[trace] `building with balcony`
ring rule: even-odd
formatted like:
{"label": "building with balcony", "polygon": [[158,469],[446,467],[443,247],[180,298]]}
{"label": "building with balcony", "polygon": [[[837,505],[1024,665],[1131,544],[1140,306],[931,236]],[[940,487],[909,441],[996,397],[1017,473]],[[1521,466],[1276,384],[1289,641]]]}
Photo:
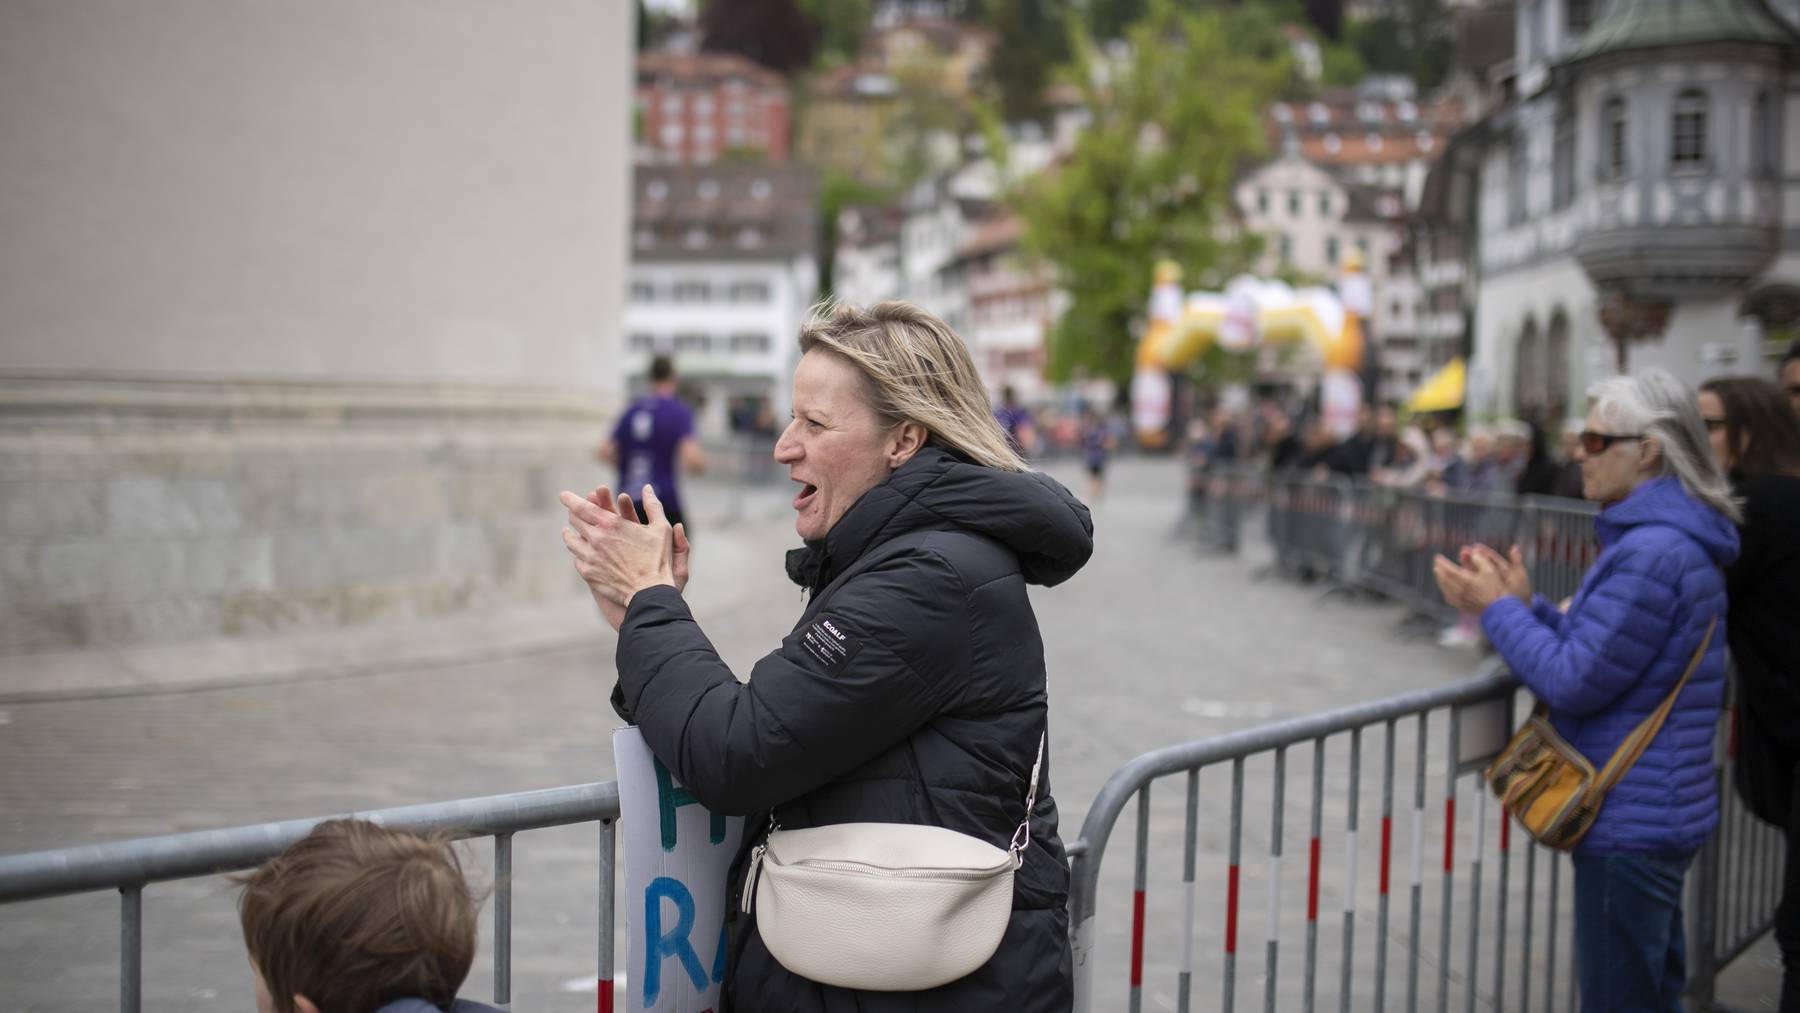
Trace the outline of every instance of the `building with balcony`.
{"label": "building with balcony", "polygon": [[704,438],[725,435],[735,409],[753,416],[762,407],[781,418],[789,397],[791,373],[798,358],[797,335],[817,295],[817,175],[811,168],[796,164],[718,163],[708,166],[639,166],[634,184],[633,255],[625,320],[626,359],[622,372],[633,390],[642,389],[652,355],[672,354],[686,394],[700,405],[698,426]]}
{"label": "building with balcony", "polygon": [[728,153],[756,153],[773,162],[787,161],[790,149],[790,95],[785,80],[777,73],[736,54],[705,52],[651,52],[637,56],[635,104],[637,118],[635,160],[640,163],[671,164],[708,164]]}
{"label": "building with balcony", "polygon": [[1800,184],[1789,181],[1800,169],[1800,80],[1793,63],[1800,52],[1792,2],[1772,7],[1753,0],[1615,0],[1590,22],[1591,5],[1570,0],[1534,0],[1517,5],[1513,97],[1456,140],[1451,160],[1474,182],[1460,215],[1474,230],[1479,277],[1469,403],[1476,412],[1562,417],[1579,410],[1581,394],[1591,382],[1624,368],[1663,367],[1691,383],[1718,374],[1759,371],[1765,332],[1792,322],[1781,318],[1800,291]]}

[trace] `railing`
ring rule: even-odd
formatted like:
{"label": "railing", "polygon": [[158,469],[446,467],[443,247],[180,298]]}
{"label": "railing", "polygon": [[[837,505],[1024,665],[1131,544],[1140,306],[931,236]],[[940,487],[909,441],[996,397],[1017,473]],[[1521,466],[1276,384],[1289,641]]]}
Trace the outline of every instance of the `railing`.
{"label": "railing", "polygon": [[[120,1010],[136,1013],[141,1007],[143,890],[148,884],[244,870],[261,864],[310,832],[320,819],[303,819],[0,857],[0,904],[112,889],[121,893]],[[523,831],[590,822],[598,823],[600,847],[597,872],[600,890],[598,965],[599,1011],[609,1013],[612,1007],[613,964],[615,828],[620,809],[616,784],[603,782],[544,790],[403,807],[353,814],[384,825],[421,834],[442,834],[457,839],[492,836],[494,844],[493,917],[494,1002],[503,1005],[511,1002],[512,836]]]}
{"label": "railing", "polygon": [[1414,613],[1447,623],[1457,617],[1441,597],[1432,574],[1432,559],[1440,554],[1453,558],[1462,546],[1482,542],[1503,552],[1512,544],[1521,546],[1535,589],[1555,602],[1576,593],[1582,576],[1599,553],[1594,531],[1595,505],[1582,501],[1549,497],[1454,494],[1437,495],[1385,487],[1340,476],[1316,478],[1294,471],[1265,474],[1249,468],[1223,468],[1204,474],[1198,531],[1210,543],[1236,546],[1238,525],[1259,505],[1266,506],[1266,530],[1279,572],[1372,591],[1407,605]]}
{"label": "railing", "polygon": [[[1142,1010],[1147,970],[1174,976],[1176,1010],[1191,1009],[1194,982],[1220,982],[1220,1009],[1235,1010],[1243,971],[1262,970],[1262,1008],[1314,1010],[1333,980],[1338,1010],[1436,1008],[1515,1010],[1576,1008],[1572,898],[1562,887],[1567,857],[1524,838],[1515,849],[1511,822],[1490,800],[1479,775],[1510,730],[1516,683],[1498,668],[1479,679],[1149,752],[1126,764],[1105,784],[1072,846],[1071,916],[1078,1011],[1115,1007],[1095,999],[1097,979],[1116,957],[1100,953],[1101,868],[1113,830],[1129,802],[1136,802],[1127,966],[1108,985],[1123,988],[1131,1013]],[[1720,831],[1701,853],[1688,877],[1690,998],[1709,1009],[1718,972],[1771,927],[1781,880],[1781,833],[1748,817],[1729,789],[1729,753],[1722,748],[1716,766],[1723,799]],[[1152,784],[1185,773],[1178,906],[1152,891]],[[1257,817],[1268,821],[1262,882],[1268,897],[1262,958],[1240,947],[1241,896],[1252,888],[1245,840],[1249,808],[1267,800]],[[1365,916],[1367,860],[1357,849],[1363,809],[1364,732],[1380,732],[1379,837],[1373,926]],[[1300,873],[1285,867],[1288,751],[1303,745],[1311,762],[1308,837]],[[1215,889],[1201,897],[1197,881],[1201,813],[1230,813]],[[1411,782],[1411,834],[1404,853],[1402,914],[1394,913],[1396,783]],[[1322,897],[1329,892],[1341,902],[1336,976],[1322,975]],[[1197,975],[1201,911],[1210,911],[1213,961]],[[1286,971],[1282,942],[1304,935],[1301,972]],[[1180,931],[1147,936],[1148,916],[1160,907]],[[1442,849],[1439,889],[1428,895],[1427,869]],[[1203,805],[1203,774],[1229,771],[1212,783],[1213,801]],[[1441,831],[1433,835],[1429,799],[1441,801]],[[1359,949],[1359,925],[1373,930],[1372,946]],[[1327,799],[1327,769],[1345,786]],[[1441,728],[1441,749],[1433,749],[1433,727]],[[1430,791],[1433,765],[1442,772]]]}
{"label": "railing", "polygon": [[[1103,787],[1076,838],[1068,843],[1077,1011],[1090,1011],[1102,967],[1099,910],[1102,862],[1114,827],[1129,801],[1137,800],[1128,971],[1128,1009],[1141,1010],[1146,964],[1178,966],[1176,1008],[1190,1010],[1202,910],[1212,912],[1218,966],[1197,980],[1221,982],[1223,1010],[1235,1009],[1240,972],[1260,969],[1238,946],[1245,868],[1246,800],[1264,757],[1271,761],[1265,872],[1268,912],[1261,965],[1265,1007],[1316,1009],[1326,940],[1320,902],[1331,894],[1340,900],[1337,1008],[1387,1010],[1396,957],[1404,960],[1405,1009],[1418,1009],[1435,970],[1435,1008],[1449,1010],[1453,983],[1462,989],[1465,1009],[1555,1010],[1559,996],[1573,1010],[1572,933],[1568,899],[1561,887],[1564,856],[1525,842],[1521,883],[1515,880],[1510,820],[1499,819],[1494,892],[1484,888],[1490,802],[1474,776],[1510,726],[1515,683],[1497,670],[1479,679],[1146,753],[1123,766]],[[0,857],[0,904],[103,890],[121,893],[121,1010],[135,1013],[141,1006],[143,891],[148,884],[250,869],[305,835],[319,821],[306,819]],[[512,839],[520,831],[591,822],[599,828],[598,994],[601,1013],[612,1010],[616,788],[611,782],[365,812],[361,817],[414,832],[494,839],[494,1001],[506,1005],[511,997]],[[1729,791],[1729,752],[1720,749],[1719,780],[1724,793],[1721,830],[1701,853],[1689,878],[1691,996],[1705,1009],[1718,972],[1772,926],[1784,855],[1779,831],[1755,821]],[[1147,921],[1164,906],[1151,890],[1151,783],[1185,772],[1179,949],[1173,961],[1147,944]],[[1229,827],[1221,889],[1199,894],[1200,828],[1202,773],[1229,766]],[[1375,923],[1365,926],[1366,859],[1357,848],[1363,812],[1363,736],[1374,728],[1382,735]],[[1303,878],[1285,867],[1288,751],[1310,744],[1309,834]],[[1395,786],[1411,781],[1411,831],[1403,916],[1393,911]],[[1282,976],[1281,945],[1303,909],[1305,946],[1301,976]],[[1426,861],[1442,847],[1441,890],[1426,896]],[[1430,798],[1443,800],[1442,840],[1428,838]],[[1457,908],[1458,853],[1468,856],[1466,908]],[[1442,752],[1434,756],[1429,732],[1439,711],[1447,711]],[[1344,794],[1327,796],[1327,769],[1344,777]],[[1432,763],[1442,765],[1441,795],[1428,792]],[[1359,945],[1359,922],[1373,932],[1373,945]],[[1457,815],[1473,810],[1473,830],[1467,834]],[[1327,807],[1343,831],[1327,836]],[[1289,890],[1304,898],[1304,906],[1282,904]],[[1341,875],[1328,875],[1327,858],[1341,861]],[[1457,928],[1466,939],[1460,954],[1451,945]],[[1516,950],[1509,922],[1519,909]],[[1341,744],[1342,757],[1328,764],[1329,750]],[[1491,965],[1484,965],[1483,939],[1491,948]]]}

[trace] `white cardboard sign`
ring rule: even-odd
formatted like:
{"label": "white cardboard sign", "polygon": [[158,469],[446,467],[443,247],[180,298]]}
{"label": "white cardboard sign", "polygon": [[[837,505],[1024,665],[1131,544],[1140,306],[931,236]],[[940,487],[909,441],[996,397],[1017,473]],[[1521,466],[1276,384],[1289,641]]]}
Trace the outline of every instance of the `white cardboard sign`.
{"label": "white cardboard sign", "polygon": [[728,955],[724,925],[729,867],[742,837],[744,818],[719,816],[704,809],[652,754],[636,726],[615,730],[613,742],[620,799],[626,887],[619,902],[629,929],[627,968],[628,992],[626,1009],[635,1013],[709,1013],[717,1008]]}

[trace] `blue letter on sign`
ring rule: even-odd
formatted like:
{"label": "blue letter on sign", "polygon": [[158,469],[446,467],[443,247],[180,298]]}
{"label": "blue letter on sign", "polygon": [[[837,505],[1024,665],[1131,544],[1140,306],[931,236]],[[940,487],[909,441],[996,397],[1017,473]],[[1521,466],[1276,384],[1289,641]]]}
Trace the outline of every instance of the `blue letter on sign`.
{"label": "blue letter on sign", "polygon": [[[697,804],[697,800],[687,789],[674,787],[671,774],[659,759],[653,761],[657,780],[660,816],[661,845],[664,852],[672,852],[676,846],[677,839],[676,824],[676,810],[683,805]],[[711,844],[717,845],[724,841],[726,832],[726,822],[723,814],[711,813],[709,835]]]}
{"label": "blue letter on sign", "polygon": [[[695,918],[695,906],[690,891],[679,881],[669,877],[658,877],[646,888],[644,927],[647,942],[644,975],[645,1006],[654,1006],[661,992],[661,963],[669,956],[678,957],[697,991],[703,991],[708,985],[706,974],[689,938]],[[661,901],[666,898],[674,902],[677,910],[677,923],[672,931],[665,934],[662,930]]]}

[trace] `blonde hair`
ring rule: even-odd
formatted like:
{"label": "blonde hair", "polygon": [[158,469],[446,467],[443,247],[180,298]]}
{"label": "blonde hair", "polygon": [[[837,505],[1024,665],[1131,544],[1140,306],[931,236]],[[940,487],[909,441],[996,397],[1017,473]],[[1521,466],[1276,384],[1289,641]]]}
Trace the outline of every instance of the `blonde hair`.
{"label": "blonde hair", "polygon": [[980,465],[1011,473],[1029,470],[1025,461],[1013,450],[993,414],[991,403],[963,340],[939,318],[910,303],[884,300],[865,309],[847,304],[821,304],[799,334],[801,353],[822,350],[841,356],[857,368],[867,382],[870,403],[879,420],[889,427],[912,421],[925,428],[930,443],[959,453]]}

